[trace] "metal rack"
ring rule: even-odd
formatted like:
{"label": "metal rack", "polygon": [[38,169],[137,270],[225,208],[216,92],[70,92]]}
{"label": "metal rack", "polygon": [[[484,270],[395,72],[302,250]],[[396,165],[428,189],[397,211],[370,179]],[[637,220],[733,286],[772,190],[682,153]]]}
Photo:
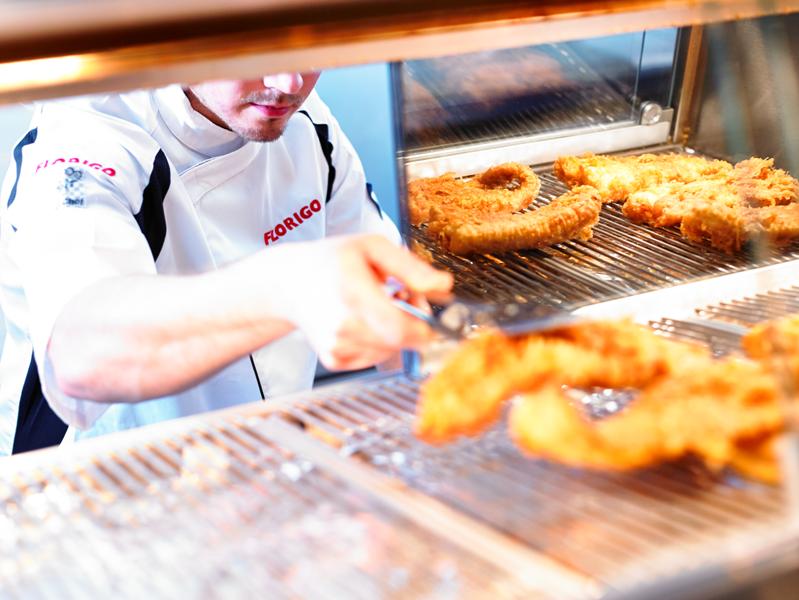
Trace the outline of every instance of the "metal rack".
{"label": "metal rack", "polygon": [[415,439],[411,431],[417,388],[413,382],[398,377],[350,391],[299,403],[288,412],[293,418],[340,444],[340,453],[356,457],[484,523],[499,530],[570,569],[594,580],[605,592],[630,590],[663,579],[683,577],[698,569],[709,572],[747,552],[799,542],[799,526],[786,511],[782,490],[742,481],[732,473],[712,474],[696,463],[686,462],[634,474],[608,475],[566,468],[522,457],[500,427],[476,439],[465,440],[437,449]]}
{"label": "metal rack", "polygon": [[[444,447],[433,447],[417,440],[412,432],[418,383],[399,375],[353,389],[321,395],[294,403],[285,413],[308,432],[337,447],[341,455],[355,457],[491,527],[597,583],[602,596],[669,589],[684,594],[700,582],[726,579],[728,566],[735,561],[738,577],[746,577],[747,569],[763,568],[770,560],[779,562],[799,550],[799,521],[783,490],[742,480],[732,471],[713,473],[697,462],[688,460],[630,474],[606,474],[564,467],[524,457],[511,443],[501,425],[477,439],[464,439]],[[799,288],[790,288],[695,310],[697,315],[745,325],[799,308]],[[649,323],[661,335],[710,344],[718,355],[739,352],[739,337],[716,326],[666,318]]]}
{"label": "metal rack", "polygon": [[167,435],[151,435],[146,443],[129,436],[126,441],[83,456],[55,453],[45,454],[49,460],[9,464],[0,477],[0,587],[3,598],[224,598],[237,597],[302,598],[497,597],[529,597],[534,591],[491,563],[425,529],[381,499],[292,449],[268,414],[200,421]]}

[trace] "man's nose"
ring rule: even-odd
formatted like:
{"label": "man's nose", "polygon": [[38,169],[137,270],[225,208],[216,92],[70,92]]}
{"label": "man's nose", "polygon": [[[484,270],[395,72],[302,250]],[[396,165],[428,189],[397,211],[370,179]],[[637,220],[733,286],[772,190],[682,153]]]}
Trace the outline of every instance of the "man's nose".
{"label": "man's nose", "polygon": [[287,94],[295,94],[303,87],[303,76],[299,73],[280,73],[263,77],[263,83],[265,87],[278,89],[280,91]]}

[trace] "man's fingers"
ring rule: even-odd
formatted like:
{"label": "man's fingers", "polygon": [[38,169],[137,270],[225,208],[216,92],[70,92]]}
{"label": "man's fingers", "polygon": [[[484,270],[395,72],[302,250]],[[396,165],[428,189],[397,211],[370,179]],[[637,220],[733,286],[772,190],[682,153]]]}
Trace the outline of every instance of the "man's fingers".
{"label": "man's fingers", "polygon": [[346,266],[349,283],[345,292],[349,298],[355,314],[385,347],[396,349],[421,343],[429,337],[429,328],[425,323],[407,314],[392,304],[392,299],[387,296],[380,281],[371,270],[366,262],[355,256]]}
{"label": "man's fingers", "polygon": [[408,288],[413,291],[424,294],[446,294],[451,290],[453,281],[451,274],[434,268],[424,261],[414,255],[406,249],[396,246],[383,238],[376,236],[365,236],[361,241],[364,253],[372,268],[376,270],[383,279],[390,276],[399,280]]}

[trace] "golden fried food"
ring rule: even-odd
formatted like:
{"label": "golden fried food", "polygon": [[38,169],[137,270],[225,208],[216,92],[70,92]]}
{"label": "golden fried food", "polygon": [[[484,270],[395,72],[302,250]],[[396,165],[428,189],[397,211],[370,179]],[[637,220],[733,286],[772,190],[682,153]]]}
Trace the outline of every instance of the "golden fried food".
{"label": "golden fried food", "polygon": [[681,234],[693,242],[709,241],[711,245],[728,253],[740,250],[744,243],[751,240],[761,240],[769,245],[780,246],[787,245],[799,237],[799,204],[753,207],[740,204],[728,205],[710,201],[701,201],[693,204],[683,218],[681,225]]}
{"label": "golden fried food", "polygon": [[561,157],[556,160],[553,167],[556,176],[568,186],[588,185],[597,189],[604,203],[624,201],[633,193],[667,183],[676,182],[685,183],[722,177],[729,173],[733,168],[731,164],[720,160],[712,160],[696,156],[680,154],[644,154],[633,156],[619,156],[589,155],[581,157],[571,156]]}
{"label": "golden fried food", "polygon": [[472,435],[480,432],[497,420],[504,402],[515,393],[540,387],[548,382],[575,386],[630,387],[644,386],[654,379],[669,373],[679,364],[703,363],[711,359],[706,350],[692,345],[674,342],[655,335],[651,330],[628,321],[608,322],[588,322],[543,333],[509,338],[497,332],[487,332],[462,344],[449,359],[441,370],[422,386],[417,412],[416,433],[420,438],[433,443],[445,442],[459,435]]}
{"label": "golden fried food", "polygon": [[720,468],[746,456],[737,444],[744,440],[777,432],[783,427],[783,420],[774,379],[762,365],[753,361],[727,359],[681,369],[646,386],[630,406],[616,415],[596,421],[586,420],[555,385],[545,386],[518,399],[510,414],[509,427],[514,441],[528,453],[571,465],[614,470],[625,470],[649,466],[691,454],[701,458],[712,468]]}
{"label": "golden fried food", "polygon": [[747,206],[760,207],[780,206],[794,203],[799,200],[799,181],[783,170],[773,168],[774,161],[770,158],[766,159],[754,157],[735,164],[734,172],[734,186],[736,194],[742,199]]}
{"label": "golden fried food", "polygon": [[799,237],[799,182],[783,170],[774,168],[773,159],[751,158],[732,165],[723,161],[678,154],[658,155],[646,154],[639,156],[616,157],[611,156],[561,157],[555,164],[555,173],[569,185],[587,184],[596,187],[605,202],[624,201],[622,212],[629,220],[658,227],[680,226],[682,235],[693,242],[709,241],[711,245],[729,253],[739,250],[747,240],[762,239],[774,245],[784,245]]}
{"label": "golden fried food", "polygon": [[730,466],[745,477],[770,484],[778,484],[780,480],[780,466],[777,454],[776,447],[779,436],[774,434],[757,436],[751,439],[746,439],[738,442],[729,462]]}
{"label": "golden fried food", "polygon": [[742,338],[741,344],[748,356],[768,364],[783,380],[787,377],[791,385],[797,386],[799,382],[799,315],[792,315],[785,318],[767,321],[751,328]]}
{"label": "golden fried food", "polygon": [[516,163],[505,163],[490,168],[470,179],[457,179],[452,172],[436,177],[419,179],[409,182],[408,187],[409,210],[411,223],[417,225],[430,221],[430,209],[436,208],[443,212],[468,210],[486,213],[510,213],[527,207],[537,197],[540,187],[540,179],[529,167]]}
{"label": "golden fried food", "polygon": [[684,219],[692,215],[695,207],[707,204],[735,207],[739,205],[739,198],[728,186],[718,180],[695,182],[673,182],[665,183],[631,193],[622,206],[622,213],[633,222],[644,223],[657,227],[680,226]]}
{"label": "golden fried food", "polygon": [[592,188],[582,185],[555,199],[549,204],[529,212],[508,214],[485,214],[479,213],[456,215],[444,213],[437,207],[431,208],[428,234],[436,238],[444,249],[457,254],[504,252],[508,251],[543,247],[573,239],[588,240],[592,235],[592,228],[597,223],[602,205],[597,192]]}

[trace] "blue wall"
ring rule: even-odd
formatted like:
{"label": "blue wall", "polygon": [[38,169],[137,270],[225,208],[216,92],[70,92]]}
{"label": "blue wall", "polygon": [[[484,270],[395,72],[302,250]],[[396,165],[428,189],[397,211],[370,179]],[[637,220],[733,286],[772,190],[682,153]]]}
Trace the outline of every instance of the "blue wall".
{"label": "blue wall", "polygon": [[397,183],[392,121],[389,67],[385,64],[372,64],[325,71],[316,87],[320,95],[329,106],[360,156],[368,179],[373,185],[383,209],[398,223]]}

